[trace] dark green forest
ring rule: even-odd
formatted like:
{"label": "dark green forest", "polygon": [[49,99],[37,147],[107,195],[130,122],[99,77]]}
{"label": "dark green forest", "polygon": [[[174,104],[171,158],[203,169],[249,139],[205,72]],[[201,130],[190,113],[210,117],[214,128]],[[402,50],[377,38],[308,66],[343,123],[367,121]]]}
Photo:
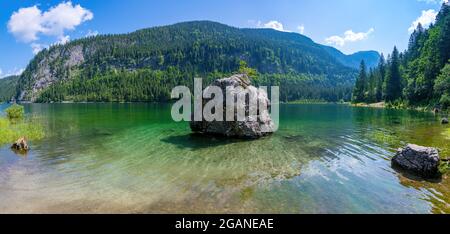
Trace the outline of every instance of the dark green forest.
{"label": "dark green forest", "polygon": [[[167,101],[172,88],[177,85],[191,86],[195,77],[205,78],[207,83],[214,79],[226,77],[238,71],[242,62],[259,73],[254,80],[255,85],[279,85],[283,102],[302,99],[319,100],[334,102],[343,100],[349,102],[358,70],[338,62],[348,58],[350,64],[355,58],[341,54],[339,59],[326,48],[299,34],[282,32],[269,29],[240,29],[209,21],[196,21],[141,30],[129,34],[117,35],[104,35],[77,40],[64,45],[56,45],[37,54],[20,78],[15,95],[18,100],[42,102],[67,101]],[[80,64],[71,67],[67,65],[70,60],[70,51],[81,45],[84,61]],[[39,90],[35,88],[39,75],[46,72],[45,80],[52,80],[49,85]],[[369,52],[368,60],[378,59],[376,52]],[[365,56],[363,51],[358,56]]]}
{"label": "dark green forest", "polygon": [[17,86],[17,82],[19,78],[19,76],[9,76],[0,79],[0,102],[10,101],[11,98],[14,94],[15,96],[15,87]]}
{"label": "dark green forest", "polygon": [[389,105],[396,106],[439,108],[446,109],[450,107],[450,6],[444,3],[437,17],[435,23],[425,30],[420,23],[410,37],[408,48],[405,52],[400,53],[395,46],[392,53],[385,59],[382,55],[378,67],[368,70],[363,60],[360,66],[360,71],[354,89],[352,99],[353,103],[374,103],[384,101]]}
{"label": "dark green forest", "polygon": [[[128,102],[153,101],[164,102],[169,101],[170,93],[173,87],[177,85],[185,85],[192,88],[192,78],[197,76],[193,74],[188,75],[184,72],[176,67],[169,67],[166,71],[146,69],[139,69],[131,72],[123,70],[115,70],[105,74],[95,76],[88,79],[77,78],[54,84],[40,94],[36,102],[56,102],[67,101],[82,102],[86,101],[91,102]],[[280,94],[281,101],[299,100],[303,99],[310,100],[321,100],[334,101],[344,100],[349,98],[352,90],[352,84],[349,83],[344,86],[327,81],[324,76],[320,76],[297,74],[259,74],[253,79],[253,83],[258,86],[280,86],[282,90]],[[232,75],[232,73],[227,73],[213,72],[204,77],[204,86],[217,79]]]}

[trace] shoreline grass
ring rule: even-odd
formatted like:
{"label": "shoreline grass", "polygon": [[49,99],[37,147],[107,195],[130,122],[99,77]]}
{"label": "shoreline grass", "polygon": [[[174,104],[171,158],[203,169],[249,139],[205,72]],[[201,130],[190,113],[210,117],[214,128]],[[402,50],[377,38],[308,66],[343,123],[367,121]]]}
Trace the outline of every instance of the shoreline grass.
{"label": "shoreline grass", "polygon": [[24,107],[16,104],[15,104],[4,110],[6,116],[0,116],[0,146],[7,144],[11,144],[15,142],[18,138],[24,137],[28,140],[38,140],[43,138],[45,134],[42,125],[33,117],[29,118],[25,118]]}
{"label": "shoreline grass", "polygon": [[0,146],[7,144],[11,144],[15,142],[18,138],[25,137],[28,141],[39,140],[45,136],[43,128],[40,124],[33,120],[22,120],[15,122],[13,122],[4,117],[0,117]]}

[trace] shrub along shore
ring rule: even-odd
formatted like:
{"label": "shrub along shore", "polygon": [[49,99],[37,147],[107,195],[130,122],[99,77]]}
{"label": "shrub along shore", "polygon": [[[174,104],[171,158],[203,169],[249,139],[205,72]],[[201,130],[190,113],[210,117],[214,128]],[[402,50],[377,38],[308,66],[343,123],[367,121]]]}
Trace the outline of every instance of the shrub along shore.
{"label": "shrub along shore", "polygon": [[14,104],[5,110],[5,115],[0,117],[0,146],[7,144],[11,144],[20,138],[24,137],[28,140],[38,140],[43,138],[45,134],[42,125],[37,122],[34,118],[30,117],[28,118],[25,116],[24,107],[16,104]]}

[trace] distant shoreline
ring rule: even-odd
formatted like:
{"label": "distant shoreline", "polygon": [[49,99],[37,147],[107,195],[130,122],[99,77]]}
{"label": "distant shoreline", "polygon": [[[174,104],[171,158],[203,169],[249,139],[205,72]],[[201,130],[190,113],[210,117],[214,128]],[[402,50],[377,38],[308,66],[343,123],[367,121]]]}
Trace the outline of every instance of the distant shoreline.
{"label": "distant shoreline", "polygon": [[446,116],[450,115],[448,110],[439,110],[439,111],[435,113],[433,108],[420,106],[416,107],[412,106],[389,106],[384,102],[381,102],[377,103],[358,103],[354,104],[350,103],[349,105],[355,107],[363,107],[372,108],[387,109],[406,110],[413,110],[423,112],[428,112],[445,116]]}
{"label": "distant shoreline", "polygon": [[386,108],[386,106],[385,102],[379,102],[377,103],[358,103],[354,104],[350,103],[351,106],[358,107],[364,107],[381,108]]}
{"label": "distant shoreline", "polygon": [[[409,110],[413,110],[425,112],[433,112],[433,110],[428,107],[411,107],[405,106],[407,107],[397,106],[388,106],[385,102],[371,103],[362,103],[340,102],[331,102],[315,100],[297,100],[295,101],[291,101],[285,102],[281,101],[280,104],[305,104],[303,105],[312,104],[326,104],[347,105],[353,107],[361,107],[383,109],[388,109]],[[32,102],[27,101],[23,102],[16,102],[19,104],[170,104],[174,102],[170,101],[165,102],[149,101],[140,101],[132,102],[134,101],[121,102],[117,101],[105,102],[85,102],[87,101],[79,102],[72,101],[52,102]],[[449,113],[448,111],[444,111],[440,110],[439,113],[448,115]],[[0,102],[0,104],[13,104],[10,102]]]}

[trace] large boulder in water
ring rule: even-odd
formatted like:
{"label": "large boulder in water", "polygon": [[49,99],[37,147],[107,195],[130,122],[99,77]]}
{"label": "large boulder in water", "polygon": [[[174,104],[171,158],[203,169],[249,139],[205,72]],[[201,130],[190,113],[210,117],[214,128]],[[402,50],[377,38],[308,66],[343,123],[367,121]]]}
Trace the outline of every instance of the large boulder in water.
{"label": "large boulder in water", "polygon": [[[269,113],[270,102],[266,91],[252,86],[249,77],[244,74],[238,74],[230,77],[216,80],[204,90],[206,91],[213,86],[219,87],[222,91],[223,95],[223,121],[206,121],[203,116],[203,121],[194,121],[194,119],[190,122],[190,126],[193,132],[215,135],[221,135],[226,137],[241,138],[248,138],[253,139],[262,137],[270,134],[275,131],[275,127]],[[257,102],[267,107],[266,110],[258,110],[256,116],[249,115],[249,100],[247,97],[245,102],[237,102],[238,95],[244,94],[241,92],[249,92],[257,98]],[[227,87],[231,87],[231,94],[235,95],[234,102],[234,121],[226,121],[226,101]],[[241,121],[238,121],[237,114],[237,108],[241,108],[245,109],[245,120]],[[203,99],[203,106],[212,99]]]}
{"label": "large boulder in water", "polygon": [[440,161],[439,153],[436,148],[426,147],[416,145],[412,144],[408,144],[405,148],[398,149],[397,153],[392,160],[392,164],[405,170],[425,178],[434,178],[439,176],[439,169],[438,169]]}

